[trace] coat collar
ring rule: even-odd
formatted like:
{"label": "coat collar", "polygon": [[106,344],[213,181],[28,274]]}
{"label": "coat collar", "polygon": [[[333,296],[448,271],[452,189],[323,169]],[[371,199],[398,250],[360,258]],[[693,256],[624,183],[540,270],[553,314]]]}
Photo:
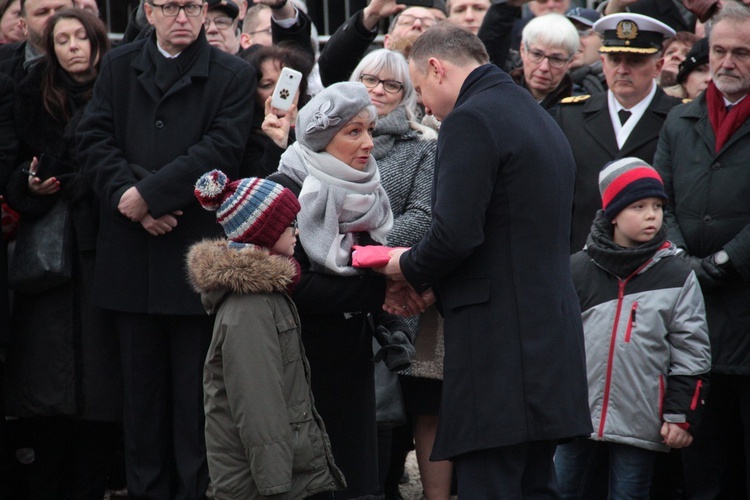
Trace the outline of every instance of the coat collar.
{"label": "coat collar", "polygon": [[145,44],[156,44],[156,34],[154,30],[143,42],[143,46],[138,55],[131,64],[138,75],[138,80],[147,92],[157,101],[167,97],[185,87],[189,86],[193,79],[200,78],[207,78],[209,73],[211,54],[211,47],[206,40],[203,28],[201,28],[201,32],[196,40],[193,44],[196,48],[198,52],[193,63],[187,69],[181,78],[162,96],[154,81],[154,77],[156,69],[153,61]]}
{"label": "coat collar", "polygon": [[467,77],[462,85],[454,108],[459,106],[470,97],[480,92],[496,86],[500,84],[508,83],[515,85],[511,77],[506,73],[493,64],[485,64],[474,69]]}
{"label": "coat collar", "polygon": [[[696,99],[684,105],[681,110],[680,118],[692,121],[697,134],[701,137],[707,148],[713,153],[715,150],[715,135],[709,120],[705,91]],[[720,156],[737,142],[745,138],[750,132],[750,120],[747,120],[730,138],[724,145],[722,149],[716,156]]]}
{"label": "coat collar", "polygon": [[667,96],[661,89],[657,88],[657,91],[647,109],[629,136],[622,149],[618,149],[609,113],[607,96],[606,92],[595,94],[583,104],[584,128],[589,136],[593,137],[614,158],[624,157],[641,146],[657,137],[667,115],[672,108],[679,103],[678,99]]}

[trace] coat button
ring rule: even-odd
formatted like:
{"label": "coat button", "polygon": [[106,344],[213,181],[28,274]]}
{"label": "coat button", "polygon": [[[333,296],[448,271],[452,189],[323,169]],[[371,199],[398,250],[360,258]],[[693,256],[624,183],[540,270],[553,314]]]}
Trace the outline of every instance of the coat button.
{"label": "coat button", "polygon": [[712,219],[710,215],[705,215],[703,219],[704,223],[708,224],[711,223]]}
{"label": "coat button", "polygon": [[720,162],[716,162],[711,165],[711,170],[713,170],[715,171],[720,169],[721,168],[721,164]]}
{"label": "coat button", "polygon": [[159,120],[158,119],[155,123],[156,128],[162,128],[164,125],[163,121]]}
{"label": "coat button", "polygon": [[307,418],[308,417],[308,413],[307,412],[303,412],[303,418]]}

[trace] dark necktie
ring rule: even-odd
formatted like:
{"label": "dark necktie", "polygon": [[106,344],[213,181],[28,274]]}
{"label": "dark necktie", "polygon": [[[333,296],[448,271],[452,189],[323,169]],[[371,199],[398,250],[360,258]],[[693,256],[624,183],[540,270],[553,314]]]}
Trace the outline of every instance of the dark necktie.
{"label": "dark necktie", "polygon": [[726,113],[728,114],[734,106],[734,104],[731,104],[726,106]]}
{"label": "dark necktie", "polygon": [[625,110],[624,108],[617,112],[622,126],[623,125],[624,125],[631,115],[631,111]]}

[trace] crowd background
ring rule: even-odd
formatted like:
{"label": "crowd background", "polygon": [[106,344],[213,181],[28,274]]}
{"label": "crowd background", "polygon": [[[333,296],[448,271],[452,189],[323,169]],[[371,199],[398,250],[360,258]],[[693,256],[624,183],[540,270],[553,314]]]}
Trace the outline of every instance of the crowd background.
{"label": "crowd background", "polygon": [[[746,175],[737,171],[746,152],[750,83],[750,21],[740,0],[609,0],[593,5],[574,0],[436,0],[431,7],[398,5],[392,0],[330,3],[324,19],[322,2],[221,0],[131,3],[112,53],[103,18],[115,29],[120,5],[84,0],[7,0],[0,3],[0,188],[3,199],[3,243],[0,250],[0,338],[3,356],[3,424],[0,436],[0,498],[101,498],[106,488],[129,490],[132,498],[202,498],[209,487],[203,435],[202,367],[213,323],[186,282],[183,261],[188,244],[222,232],[196,205],[190,186],[211,168],[223,168],[231,178],[271,177],[298,193],[305,183],[288,165],[304,134],[296,127],[311,97],[340,82],[362,83],[377,117],[367,152],[376,162],[393,219],[383,244],[411,248],[430,228],[434,166],[441,123],[420,101],[406,62],[413,43],[443,20],[479,36],[492,63],[507,72],[552,117],[568,142],[576,170],[569,253],[583,249],[601,201],[598,177],[606,163],[636,156],[661,173],[669,200],[666,218],[669,236],[700,281],[705,296],[713,359],[707,415],[692,447],[659,455],[650,494],[655,498],[746,498],[750,492],[750,435],[744,432],[750,394],[747,333]],[[308,259],[324,236],[301,220],[302,285],[294,297],[302,318],[302,337],[311,360],[313,392],[331,437],[333,454],[349,485],[336,498],[398,498],[406,454],[415,447],[426,499],[446,499],[457,492],[451,461],[429,461],[439,421],[445,348],[442,319],[434,307],[407,319],[410,341],[417,348],[410,367],[398,371],[407,421],[394,428],[376,422],[371,338],[386,296],[386,278],[374,273],[328,275]],[[33,292],[10,289],[7,272],[18,228],[51,212],[61,199],[67,204],[73,252],[72,272],[65,285]],[[288,113],[272,109],[269,98],[284,67],[301,71],[304,83]],[[740,9],[725,22],[738,27],[717,50],[711,48],[712,17],[729,4]],[[360,396],[358,404],[342,408],[341,394],[351,390]],[[189,34],[172,35],[174,23],[184,24]]]}

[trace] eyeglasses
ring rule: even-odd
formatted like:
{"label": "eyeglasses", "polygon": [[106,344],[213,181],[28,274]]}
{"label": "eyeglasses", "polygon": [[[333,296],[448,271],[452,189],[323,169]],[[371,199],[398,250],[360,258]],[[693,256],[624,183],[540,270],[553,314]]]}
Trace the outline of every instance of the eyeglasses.
{"label": "eyeglasses", "polygon": [[287,226],[293,229],[293,231],[296,231],[298,228],[298,222],[296,218],[289,224],[291,225]]}
{"label": "eyeglasses", "polygon": [[529,49],[527,45],[526,49],[526,53],[530,61],[535,62],[533,63],[541,64],[545,58],[549,61],[549,66],[556,68],[562,68],[569,62],[570,58],[565,58],[558,56],[552,56],[548,55],[541,51],[534,49]]}
{"label": "eyeglasses", "polygon": [[398,17],[397,26],[409,26],[413,25],[416,20],[419,20],[424,27],[428,28],[436,24],[437,22],[436,18],[425,17],[421,17],[410,15],[402,15]]}
{"label": "eyeglasses", "polygon": [[590,28],[588,29],[579,29],[577,30],[579,37],[580,38],[584,38],[591,35],[596,32],[592,29]]}
{"label": "eyeglasses", "polygon": [[217,17],[212,20],[211,18],[207,17],[204,22],[204,26],[208,31],[212,21],[218,30],[226,30],[232,27],[233,23],[232,19],[228,17]]}
{"label": "eyeglasses", "polygon": [[359,78],[359,79],[366,87],[371,89],[377,87],[381,83],[383,84],[383,88],[386,92],[394,94],[401,92],[405,86],[402,83],[394,80],[382,80],[373,75],[366,74],[362,73]]}
{"label": "eyeglasses", "polygon": [[190,3],[183,5],[181,5],[174,3],[159,4],[151,3],[152,7],[157,7],[161,9],[163,14],[168,17],[177,17],[182,9],[188,17],[198,17],[202,12],[203,8],[203,4]]}
{"label": "eyeglasses", "polygon": [[264,33],[270,36],[272,35],[272,29],[273,28],[269,27],[264,29],[248,32],[247,34],[252,35],[260,33]]}

